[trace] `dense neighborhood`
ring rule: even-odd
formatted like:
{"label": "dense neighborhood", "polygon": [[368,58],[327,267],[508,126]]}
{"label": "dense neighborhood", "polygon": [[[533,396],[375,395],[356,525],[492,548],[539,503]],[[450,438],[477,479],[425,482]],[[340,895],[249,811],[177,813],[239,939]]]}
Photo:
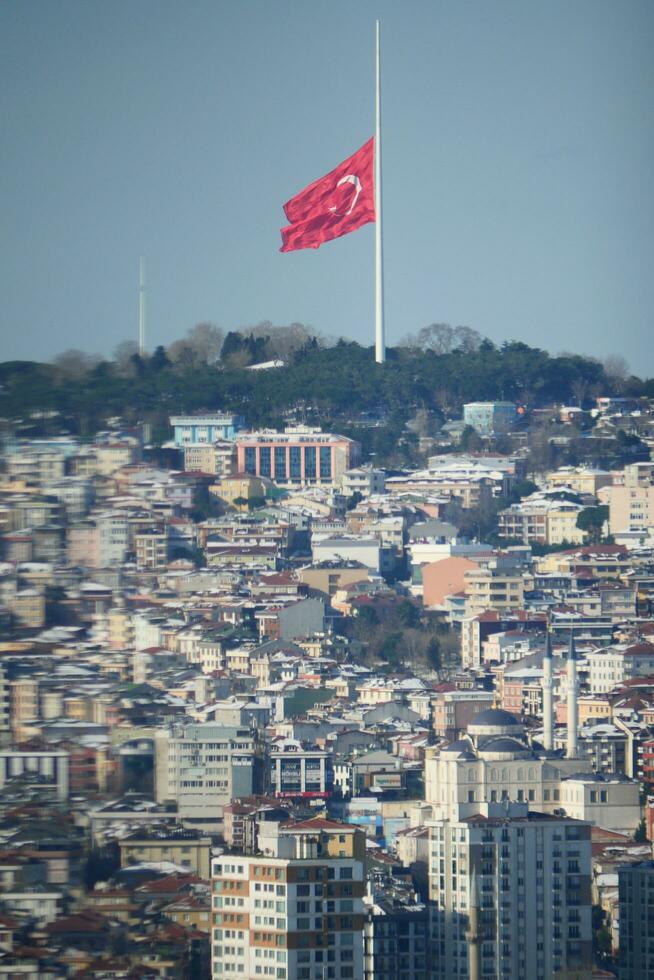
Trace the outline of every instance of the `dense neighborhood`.
{"label": "dense neighborhood", "polygon": [[[115,417],[91,435],[65,432],[54,411],[28,423],[4,420],[0,499],[0,977],[225,978],[412,980],[496,977],[635,978],[654,970],[652,919],[640,913],[654,885],[654,403],[646,396],[585,393],[573,404],[530,405],[506,400],[466,402],[460,412],[416,412],[397,437],[406,452],[372,452],[375,413],[352,409],[344,435],[291,414],[277,427],[254,426],[233,410],[172,412],[160,439],[149,422]],[[281,367],[273,360],[262,370],[273,378]]]}

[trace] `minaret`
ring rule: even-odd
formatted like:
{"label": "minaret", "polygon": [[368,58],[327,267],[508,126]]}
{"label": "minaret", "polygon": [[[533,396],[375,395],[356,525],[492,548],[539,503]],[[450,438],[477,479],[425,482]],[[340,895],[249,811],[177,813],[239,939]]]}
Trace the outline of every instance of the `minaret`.
{"label": "minaret", "polygon": [[546,633],[543,666],[542,694],[543,702],[543,740],[544,748],[548,751],[553,750],[553,689],[552,666],[552,655],[551,636],[548,623]]}
{"label": "minaret", "polygon": [[577,738],[578,734],[578,686],[576,652],[573,629],[571,625],[569,648],[567,663],[567,750],[566,754],[567,758],[576,758],[578,754]]}

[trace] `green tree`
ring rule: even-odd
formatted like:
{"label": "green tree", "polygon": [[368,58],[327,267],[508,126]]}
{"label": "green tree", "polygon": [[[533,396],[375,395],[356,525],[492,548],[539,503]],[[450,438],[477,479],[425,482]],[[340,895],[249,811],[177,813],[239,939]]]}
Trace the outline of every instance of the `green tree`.
{"label": "green tree", "polygon": [[597,506],[587,507],[580,511],[577,517],[576,526],[587,534],[590,542],[596,544],[600,542],[603,528],[609,514],[609,508],[605,505],[599,505]]}
{"label": "green tree", "polygon": [[647,833],[647,829],[645,819],[643,816],[634,834],[634,840],[637,842],[644,843],[648,841]]}
{"label": "green tree", "polygon": [[481,450],[484,444],[482,439],[478,432],[470,425],[466,425],[462,431],[459,444],[462,449],[467,452],[475,452]]}

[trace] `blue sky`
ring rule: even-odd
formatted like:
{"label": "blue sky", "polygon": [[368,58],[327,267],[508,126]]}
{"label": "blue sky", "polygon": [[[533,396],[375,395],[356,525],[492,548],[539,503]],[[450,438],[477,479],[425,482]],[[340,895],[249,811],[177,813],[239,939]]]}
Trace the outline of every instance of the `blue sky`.
{"label": "blue sky", "polygon": [[373,343],[373,226],[317,250],[285,255],[278,253],[283,201],[360,146],[373,131],[374,19],[383,21],[384,191],[387,325],[389,343],[433,321],[469,325],[494,340],[517,339],[555,351],[571,350],[603,357],[617,351],[641,374],[654,374],[654,196],[651,189],[654,170],[654,4],[632,0],[399,2],[296,2],[292,0],[5,0],[0,7],[0,278],[2,357],[46,358],[70,346],[109,354],[120,340],[136,337],[138,255],[145,254],[148,284],[148,346],[170,343],[198,321],[213,321],[229,330],[270,318],[275,323],[305,322],[322,331]]}

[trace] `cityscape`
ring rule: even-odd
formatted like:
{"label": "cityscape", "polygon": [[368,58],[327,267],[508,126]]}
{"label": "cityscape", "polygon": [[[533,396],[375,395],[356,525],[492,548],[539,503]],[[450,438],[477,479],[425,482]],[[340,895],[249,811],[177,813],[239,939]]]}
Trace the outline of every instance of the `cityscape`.
{"label": "cityscape", "polygon": [[[181,368],[163,352],[77,369],[80,392],[101,373],[177,373],[177,382],[209,372],[277,380],[289,404],[281,425],[251,427],[244,411],[208,409],[171,414],[153,441],[154,421],[113,417],[95,434],[77,435],[81,420],[58,410],[5,413],[0,510],[2,526],[0,679],[0,778],[3,844],[0,901],[3,976],[367,978],[648,977],[654,823],[654,401],[646,383],[580,362],[596,374],[595,387],[572,380],[577,404],[471,400],[449,411],[414,404],[398,441],[370,455],[396,421],[382,404],[373,408],[350,388],[346,435],[317,426],[283,377],[313,359],[315,384],[326,360],[353,359],[352,349],[302,344],[280,357],[289,331],[270,327],[262,362],[229,364],[240,338],[224,338],[223,360]],[[389,360],[497,356],[488,343],[467,336],[474,353],[389,350]],[[51,382],[70,392],[70,355],[51,366]],[[2,399],[10,408],[17,367],[5,364]],[[215,358],[196,343],[205,328],[189,339],[196,358]],[[372,352],[361,349],[362,376],[370,372]]]}
{"label": "cityscape", "polygon": [[330,7],[293,0],[8,0],[0,6],[0,113],[3,119],[0,275],[0,980],[654,980],[654,200],[649,189],[654,168],[654,7],[643,0],[548,0],[548,4],[367,0]]}

